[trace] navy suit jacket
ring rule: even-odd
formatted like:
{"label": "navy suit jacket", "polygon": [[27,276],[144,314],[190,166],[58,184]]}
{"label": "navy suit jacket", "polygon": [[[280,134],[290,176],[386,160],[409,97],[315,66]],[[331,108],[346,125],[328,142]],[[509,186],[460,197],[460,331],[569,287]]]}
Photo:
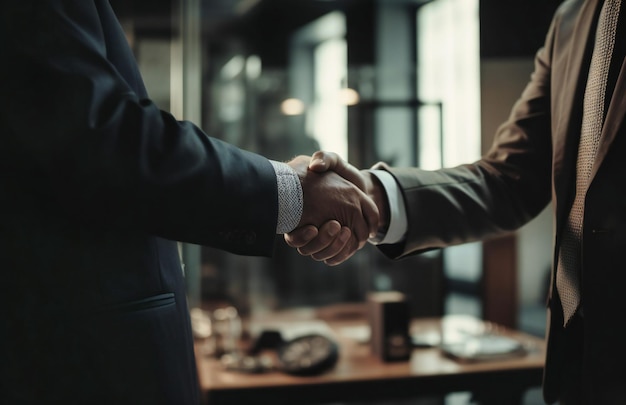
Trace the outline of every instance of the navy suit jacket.
{"label": "navy suit jacket", "polygon": [[179,121],[150,102],[127,41],[107,0],[0,0],[0,295],[0,403],[123,404],[197,404],[198,388],[188,310],[176,240],[212,246],[240,254],[270,255],[274,240],[277,214],[277,191],[274,171],[268,160],[211,138],[191,123]]}
{"label": "navy suit jacket", "polygon": [[[543,47],[536,53],[535,68],[525,89],[513,107],[508,120],[499,127],[490,151],[481,159],[473,164],[429,172],[415,168],[388,168],[402,187],[407,209],[409,227],[406,242],[380,247],[387,256],[397,258],[431,249],[473,241],[515,230],[529,221],[551,203],[554,211],[554,269],[557,265],[560,236],[574,197],[577,152],[580,135],[584,90],[595,37],[595,27],[602,0],[566,0],[559,7],[553,19]],[[584,314],[583,392],[589,404],[626,404],[626,346],[623,341],[626,334],[626,302],[624,291],[626,284],[626,166],[624,162],[626,155],[626,67],[624,60],[626,41],[618,35],[611,74],[615,83],[614,91],[607,100],[606,117],[589,185],[586,191],[581,257],[582,269],[581,295]],[[554,270],[548,303],[548,347],[543,387],[545,399],[551,403],[557,400],[565,362],[563,348],[562,308],[554,284]],[[626,25],[622,14],[621,28]]]}

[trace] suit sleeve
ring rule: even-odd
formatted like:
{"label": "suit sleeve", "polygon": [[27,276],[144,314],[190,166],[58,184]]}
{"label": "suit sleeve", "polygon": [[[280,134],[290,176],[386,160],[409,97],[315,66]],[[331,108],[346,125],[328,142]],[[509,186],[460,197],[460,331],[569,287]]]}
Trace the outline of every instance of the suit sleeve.
{"label": "suit sleeve", "polygon": [[516,230],[536,216],[549,204],[551,197],[552,150],[550,90],[550,58],[554,24],[547,36],[545,45],[536,54],[534,71],[524,91],[514,105],[508,119],[498,128],[491,148],[481,159],[473,163],[434,171],[427,171],[416,168],[396,168],[386,167],[394,176],[402,190],[407,211],[408,230],[406,239],[400,243],[378,246],[381,251],[390,258],[398,258],[430,250],[479,240]]}
{"label": "suit sleeve", "polygon": [[277,197],[275,173],[268,160],[208,136],[192,123],[179,121],[153,104],[141,91],[143,84],[132,83],[108,57],[111,46],[127,46],[124,40],[112,44],[105,41],[101,12],[106,2],[79,0],[3,0],[0,4],[0,53],[4,56],[0,68],[0,168],[4,181],[19,185],[48,213],[87,226],[139,229],[166,238],[213,246],[244,254],[269,254],[276,233]]}

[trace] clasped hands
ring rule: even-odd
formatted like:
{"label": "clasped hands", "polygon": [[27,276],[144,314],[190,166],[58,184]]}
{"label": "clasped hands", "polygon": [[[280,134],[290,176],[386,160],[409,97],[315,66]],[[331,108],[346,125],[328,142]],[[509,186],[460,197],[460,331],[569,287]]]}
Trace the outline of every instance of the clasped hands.
{"label": "clasped hands", "polygon": [[302,217],[296,229],[283,236],[288,245],[297,249],[299,253],[332,266],[342,263],[364,246],[369,238],[375,235],[379,229],[384,228],[387,221],[386,208],[384,202],[384,193],[375,177],[367,170],[360,171],[342,159],[336,153],[319,151],[310,156],[299,156],[287,163],[298,173],[302,186],[304,204]]}

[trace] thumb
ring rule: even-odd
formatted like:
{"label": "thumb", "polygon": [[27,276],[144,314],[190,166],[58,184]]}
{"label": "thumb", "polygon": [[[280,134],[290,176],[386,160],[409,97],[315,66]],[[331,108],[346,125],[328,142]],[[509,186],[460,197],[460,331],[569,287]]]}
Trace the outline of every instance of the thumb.
{"label": "thumb", "polygon": [[313,171],[318,172],[324,172],[330,170],[334,170],[337,165],[339,159],[340,160],[339,156],[335,153],[322,151],[316,151],[312,156],[308,168]]}
{"label": "thumb", "polygon": [[358,169],[344,160],[337,154],[333,152],[317,151],[312,156],[308,169],[317,172],[334,171],[340,176],[354,184],[364,192],[366,186],[362,176]]}

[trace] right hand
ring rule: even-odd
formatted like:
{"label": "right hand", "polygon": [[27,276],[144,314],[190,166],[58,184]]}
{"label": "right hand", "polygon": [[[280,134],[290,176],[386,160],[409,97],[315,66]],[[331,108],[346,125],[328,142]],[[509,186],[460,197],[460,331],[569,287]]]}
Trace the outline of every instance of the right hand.
{"label": "right hand", "polygon": [[[329,265],[336,265],[346,260],[365,244],[351,245],[343,246],[340,239],[345,238],[350,229],[339,228],[340,224],[329,221],[317,230],[310,226],[298,228],[283,237],[289,246],[296,247],[301,255],[310,255],[317,260],[322,260]],[[375,202],[378,208],[379,218],[375,228],[370,230],[370,236],[379,229],[385,228],[388,221],[388,208],[385,194],[378,180],[367,170],[360,171],[342,159],[336,153],[319,151],[312,156],[308,169],[320,173],[332,171],[354,184],[367,193]]]}
{"label": "right hand", "polygon": [[[320,243],[309,246],[298,246],[298,242],[285,235],[285,239],[290,246],[298,248],[300,254],[313,257],[313,259],[323,261],[330,265],[338,264],[354,254],[354,252],[364,246],[368,238],[377,231],[379,220],[378,208],[368,195],[352,183],[333,171],[316,171],[308,169],[312,159],[307,156],[300,156],[287,163],[298,172],[302,185],[304,202],[302,218],[297,228],[304,236],[308,230],[318,241],[325,240],[324,244]],[[312,227],[318,228],[318,232],[313,231]]]}

